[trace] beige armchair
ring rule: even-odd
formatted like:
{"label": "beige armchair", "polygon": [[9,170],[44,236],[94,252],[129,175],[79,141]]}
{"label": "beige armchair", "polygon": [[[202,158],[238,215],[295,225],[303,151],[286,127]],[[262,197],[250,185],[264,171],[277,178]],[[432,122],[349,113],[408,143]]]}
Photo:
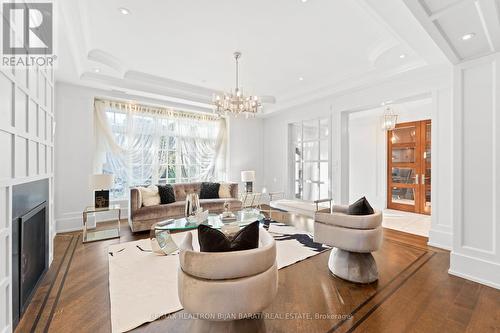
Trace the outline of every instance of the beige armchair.
{"label": "beige armchair", "polygon": [[277,293],[278,285],[278,278],[276,258],[276,244],[272,236],[261,227],[259,233],[259,247],[255,249],[230,252],[200,252],[193,249],[192,233],[188,233],[180,246],[180,265],[178,273],[178,293],[180,301],[186,311],[205,319],[216,321],[236,320],[245,318],[260,312],[270,305]]}
{"label": "beige armchair", "polygon": [[368,215],[347,215],[348,206],[332,206],[332,213],[316,213],[314,227],[314,241],[320,243],[326,244],[334,247],[331,252],[328,265],[331,272],[336,276],[349,281],[359,283],[369,283],[378,280],[378,272],[376,263],[371,252],[377,251],[381,245],[383,236],[382,225],[382,212],[376,210],[374,214]]}

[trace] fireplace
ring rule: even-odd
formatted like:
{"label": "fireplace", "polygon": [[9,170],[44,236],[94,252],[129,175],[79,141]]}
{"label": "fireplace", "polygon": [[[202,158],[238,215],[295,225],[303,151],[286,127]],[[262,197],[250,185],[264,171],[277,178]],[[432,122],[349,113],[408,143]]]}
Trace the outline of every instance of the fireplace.
{"label": "fireplace", "polygon": [[12,240],[12,305],[13,327],[15,328],[23,314],[26,310],[33,295],[48,268],[49,260],[49,250],[48,197],[48,184],[46,180],[18,185],[13,187],[13,201]]}

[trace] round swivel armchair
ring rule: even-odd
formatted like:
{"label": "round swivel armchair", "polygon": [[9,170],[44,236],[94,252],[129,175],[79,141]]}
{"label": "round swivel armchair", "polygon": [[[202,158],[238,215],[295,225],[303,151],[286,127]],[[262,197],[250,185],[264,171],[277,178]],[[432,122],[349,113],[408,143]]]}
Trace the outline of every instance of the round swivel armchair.
{"label": "round swivel armchair", "polygon": [[348,206],[340,206],[336,205],[332,207],[332,213],[316,213],[314,227],[314,241],[320,243],[332,246],[333,248],[330,255],[328,265],[331,272],[336,276],[349,281],[359,283],[370,283],[378,280],[378,272],[376,263],[371,252],[377,251],[381,245],[383,236],[382,225],[382,212],[375,210],[374,214],[366,215],[347,215]]}
{"label": "round swivel armchair", "polygon": [[259,228],[259,247],[254,249],[228,252],[201,252],[193,249],[192,233],[188,233],[180,246],[180,265],[178,273],[178,293],[181,304],[187,312],[199,316],[203,319],[218,321],[239,320],[259,313],[271,304],[277,293],[278,285],[278,277],[276,257],[276,246],[274,238],[265,229]]}

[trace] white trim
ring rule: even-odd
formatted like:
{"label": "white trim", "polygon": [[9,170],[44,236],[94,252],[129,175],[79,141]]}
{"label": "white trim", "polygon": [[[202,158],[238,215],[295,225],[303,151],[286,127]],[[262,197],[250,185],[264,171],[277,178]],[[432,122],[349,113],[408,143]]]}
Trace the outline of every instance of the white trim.
{"label": "white trim", "polygon": [[427,244],[431,246],[443,249],[450,251],[452,250],[452,242],[453,236],[452,232],[448,232],[439,230],[432,229],[432,226],[429,232],[429,236],[428,238],[429,240]]}
{"label": "white trim", "polygon": [[453,252],[450,255],[451,266],[448,273],[457,276],[483,284],[500,290],[499,275],[500,277],[500,264],[490,261]]}

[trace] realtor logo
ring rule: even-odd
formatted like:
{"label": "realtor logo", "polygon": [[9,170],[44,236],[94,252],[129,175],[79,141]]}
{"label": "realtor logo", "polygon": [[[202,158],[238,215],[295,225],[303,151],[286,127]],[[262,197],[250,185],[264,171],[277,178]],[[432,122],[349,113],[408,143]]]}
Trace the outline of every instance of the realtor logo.
{"label": "realtor logo", "polygon": [[50,55],[53,51],[53,3],[3,3],[3,55]]}
{"label": "realtor logo", "polygon": [[30,67],[35,66],[44,67],[48,66],[53,67],[57,57],[53,54],[54,46],[54,38],[53,29],[54,25],[53,4],[51,0],[39,1],[33,0],[29,3],[11,2],[3,2],[2,7],[2,48],[1,67]]}

